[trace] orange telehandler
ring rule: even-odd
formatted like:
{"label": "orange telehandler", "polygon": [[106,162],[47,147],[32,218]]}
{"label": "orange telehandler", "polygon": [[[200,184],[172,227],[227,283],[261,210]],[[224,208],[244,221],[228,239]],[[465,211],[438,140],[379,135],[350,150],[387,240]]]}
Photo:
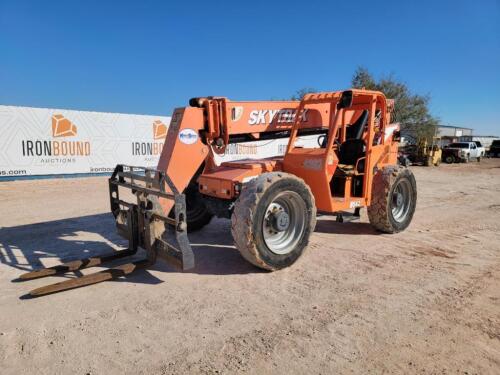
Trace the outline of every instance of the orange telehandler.
{"label": "orange telehandler", "polygon": [[[337,215],[337,219],[351,209],[359,216],[359,209],[366,206],[370,223],[379,231],[390,233],[402,231],[410,224],[415,209],[417,195],[415,178],[409,169],[397,165],[399,125],[390,123],[391,102],[380,92],[364,90],[347,90],[306,95],[299,101],[234,102],[222,97],[192,98],[188,107],[175,109],[157,169],[118,165],[109,180],[111,210],[115,218],[118,232],[130,241],[128,249],[104,256],[79,260],[21,275],[23,280],[72,271],[101,264],[106,261],[134,254],[140,246],[146,251],[146,259],[32,290],[30,295],[37,296],[74,288],[116,278],[154,263],[158,257],[177,264],[185,271],[194,267],[194,256],[186,233],[207,225],[214,215],[231,219],[234,242],[244,258],[258,267],[268,270],[276,270],[292,265],[303,253],[315,227],[317,211]],[[289,137],[285,155],[277,157],[216,163],[214,155],[224,153],[228,144]],[[299,145],[298,139],[304,135],[317,136],[317,147]],[[120,188],[129,190],[135,195],[134,202],[124,201],[119,194]]]}

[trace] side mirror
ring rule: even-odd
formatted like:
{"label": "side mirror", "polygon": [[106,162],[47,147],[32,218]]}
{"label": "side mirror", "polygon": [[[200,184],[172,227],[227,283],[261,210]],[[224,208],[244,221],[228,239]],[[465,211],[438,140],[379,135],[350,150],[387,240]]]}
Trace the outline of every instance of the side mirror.
{"label": "side mirror", "polygon": [[353,92],[350,90],[346,90],[348,91],[343,91],[343,92],[339,101],[337,104],[337,109],[341,109],[350,107],[352,106],[353,98]]}
{"label": "side mirror", "polygon": [[321,134],[323,135],[319,135],[317,139],[317,142],[320,148],[326,148],[327,144],[327,135],[325,134]]}

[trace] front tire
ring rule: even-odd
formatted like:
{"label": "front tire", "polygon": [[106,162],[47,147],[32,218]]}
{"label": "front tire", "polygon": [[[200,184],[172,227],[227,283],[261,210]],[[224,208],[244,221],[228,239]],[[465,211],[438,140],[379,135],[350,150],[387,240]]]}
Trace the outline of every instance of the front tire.
{"label": "front tire", "polygon": [[[205,203],[203,196],[199,193],[198,186],[195,182],[190,182],[190,183],[184,192],[186,199],[187,232],[194,232],[201,229],[210,222],[214,215],[210,212]],[[170,212],[169,217],[175,218],[174,208]]]}
{"label": "front tire", "polygon": [[302,179],[290,174],[277,172],[263,174],[244,185],[241,194],[235,204],[231,220],[232,224],[231,231],[237,248],[245,259],[256,266],[264,269],[273,271],[290,266],[303,254],[316,223],[316,209],[314,197],[310,189]]}
{"label": "front tire", "polygon": [[444,160],[447,164],[451,164],[455,162],[455,157],[452,155],[447,155]]}
{"label": "front tire", "polygon": [[187,232],[193,232],[199,230],[209,223],[214,215],[210,212],[206,205],[203,197],[198,189],[198,184],[190,183],[185,191],[186,199]]}
{"label": "front tire", "polygon": [[411,222],[416,206],[417,195],[416,182],[413,173],[409,169],[396,166],[390,166],[378,171],[373,179],[371,204],[367,210],[370,223],[375,229],[385,233],[395,233],[406,229]]}

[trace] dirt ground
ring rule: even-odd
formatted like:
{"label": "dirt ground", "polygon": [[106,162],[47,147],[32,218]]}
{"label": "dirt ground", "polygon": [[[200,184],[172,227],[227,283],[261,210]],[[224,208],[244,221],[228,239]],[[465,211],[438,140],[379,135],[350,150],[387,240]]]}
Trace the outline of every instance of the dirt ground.
{"label": "dirt ground", "polygon": [[233,246],[228,221],[220,218],[190,237],[197,261],[195,271],[182,273],[162,263],[123,279],[35,299],[19,298],[32,289],[65,278],[61,276],[15,284],[11,281],[27,270],[98,253],[110,247],[118,248],[126,244],[116,235],[108,201],[107,180],[101,178],[0,182],[0,373],[5,374],[115,374],[237,373],[326,374],[351,373],[500,374],[500,158],[464,165],[443,165],[437,168],[413,167],[418,186],[417,210],[412,224],[405,232],[394,235],[379,234],[371,229],[364,210],[360,222],[339,224],[330,217],[320,217],[307,252],[294,267],[274,273],[260,271],[244,261]]}

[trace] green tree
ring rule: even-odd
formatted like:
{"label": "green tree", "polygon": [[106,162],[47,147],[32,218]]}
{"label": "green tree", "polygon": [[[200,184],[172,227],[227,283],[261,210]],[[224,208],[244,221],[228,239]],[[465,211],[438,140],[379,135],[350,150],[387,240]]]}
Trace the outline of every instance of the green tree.
{"label": "green tree", "polygon": [[406,84],[397,80],[393,76],[384,77],[377,81],[367,69],[363,67],[358,67],[352,78],[352,84],[353,88],[364,88],[370,90],[375,90],[383,92],[387,98],[394,99],[395,103],[394,110],[392,114],[392,122],[400,122],[403,135],[414,137],[415,139],[422,138],[426,138],[430,142],[435,134],[439,120],[431,115],[428,107],[430,99],[429,95],[420,95],[412,93]]}
{"label": "green tree", "polygon": [[290,100],[300,101],[305,94],[319,91],[314,88],[308,87],[306,87],[296,91],[290,98]]}

